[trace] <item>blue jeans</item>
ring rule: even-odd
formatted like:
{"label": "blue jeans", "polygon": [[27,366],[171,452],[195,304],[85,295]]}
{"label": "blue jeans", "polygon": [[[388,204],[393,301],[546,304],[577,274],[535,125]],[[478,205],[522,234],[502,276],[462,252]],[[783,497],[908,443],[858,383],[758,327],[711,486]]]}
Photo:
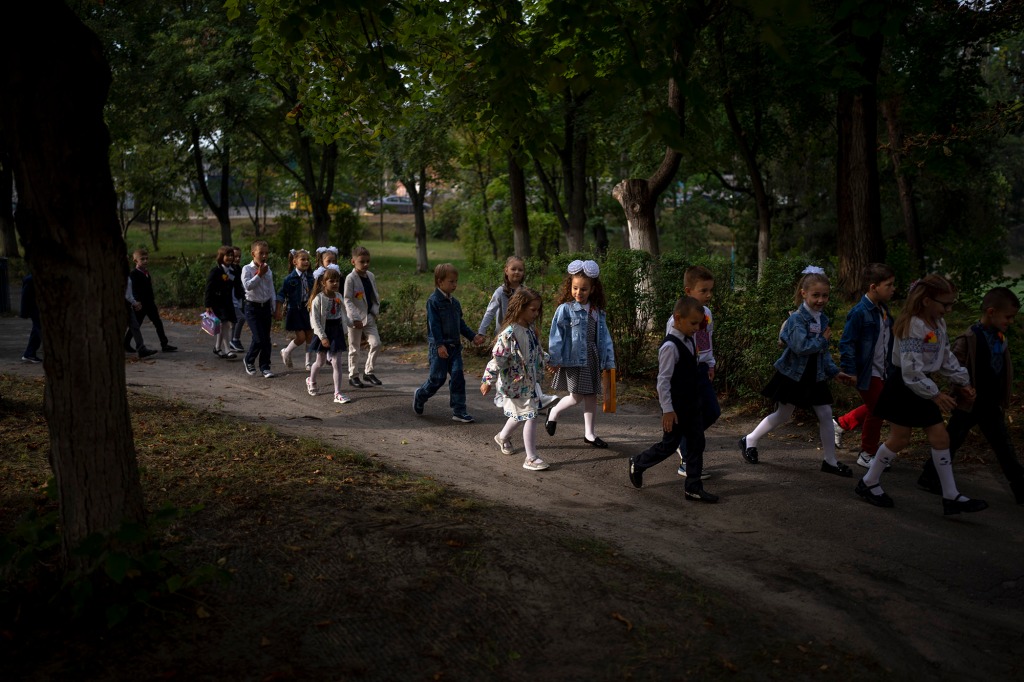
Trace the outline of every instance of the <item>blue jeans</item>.
{"label": "blue jeans", "polygon": [[249,348],[245,355],[244,360],[247,365],[255,365],[258,356],[258,366],[260,370],[269,370],[272,346],[270,333],[272,321],[270,304],[247,302],[245,309],[246,320],[250,328],[252,336]]}
{"label": "blue jeans", "polygon": [[23,355],[25,357],[36,357],[39,348],[42,342],[41,333],[40,315],[36,314],[31,316],[32,325],[29,336],[28,344]]}
{"label": "blue jeans", "polygon": [[430,374],[428,378],[416,391],[415,398],[418,403],[423,404],[441,388],[449,376],[450,404],[454,415],[463,415],[467,413],[466,402],[466,390],[463,369],[462,347],[447,345],[448,358],[444,359],[439,357],[436,346],[430,344],[428,351],[430,366]]}

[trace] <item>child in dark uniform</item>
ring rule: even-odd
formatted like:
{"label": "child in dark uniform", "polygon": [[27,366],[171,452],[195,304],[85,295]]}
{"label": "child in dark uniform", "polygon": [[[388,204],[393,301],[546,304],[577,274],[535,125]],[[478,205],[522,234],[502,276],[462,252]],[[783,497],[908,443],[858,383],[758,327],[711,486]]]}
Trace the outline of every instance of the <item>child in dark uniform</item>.
{"label": "child in dark uniform", "polygon": [[821,268],[810,266],[805,269],[797,287],[796,300],[799,309],[792,313],[784,325],[779,339],[786,345],[783,353],[774,365],[777,371],[762,392],[765,396],[778,402],[778,409],[766,418],[750,433],[740,439],[739,448],[744,459],[752,464],[758,463],[757,444],[762,437],[791,418],[796,406],[812,407],[819,421],[819,434],[823,450],[822,472],[848,477],[852,477],[852,470],[846,465],[836,460],[831,404],[832,395],[826,379],[834,378],[850,385],[856,380],[851,375],[841,372],[829,353],[829,342],[831,335],[828,317],[822,313],[830,295],[829,280]]}
{"label": "child in dark uniform", "polygon": [[673,313],[673,325],[659,350],[659,365],[657,388],[662,411],[662,440],[629,460],[629,479],[636,488],[642,487],[644,471],[672,455],[685,437],[687,445],[685,456],[686,472],[685,497],[689,500],[713,503],[718,501],[718,496],[705,491],[701,479],[705,441],[701,405],[700,378],[697,359],[698,351],[693,337],[704,321],[704,306],[695,298],[684,296],[677,301]]}
{"label": "child in dark uniform", "polygon": [[217,265],[209,272],[205,292],[206,313],[215,315],[222,321],[221,332],[215,336],[213,353],[219,357],[232,359],[237,357],[229,344],[237,320],[233,297],[244,297],[241,281],[234,268],[234,250],[232,246],[220,246],[216,257]]}
{"label": "child in dark uniform", "polygon": [[282,306],[286,307],[285,320],[285,329],[294,335],[287,346],[281,349],[280,354],[285,367],[290,368],[294,365],[290,356],[295,349],[301,347],[305,349],[305,365],[308,370],[310,366],[310,353],[308,346],[314,339],[307,306],[314,283],[314,279],[311,269],[310,254],[304,249],[291,249],[289,253],[289,265],[292,269],[284,279],[277,295],[279,313]]}

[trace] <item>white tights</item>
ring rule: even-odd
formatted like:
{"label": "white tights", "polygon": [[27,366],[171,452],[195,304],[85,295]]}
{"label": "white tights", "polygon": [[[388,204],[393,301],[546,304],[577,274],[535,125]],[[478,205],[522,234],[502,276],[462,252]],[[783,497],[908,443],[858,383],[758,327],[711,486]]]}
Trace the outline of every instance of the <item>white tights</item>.
{"label": "white tights", "polygon": [[585,437],[589,440],[593,441],[596,437],[594,430],[595,417],[597,402],[597,394],[584,394],[570,393],[568,397],[562,398],[557,404],[550,408],[548,419],[550,421],[557,421],[557,417],[562,411],[579,403],[582,399],[584,406],[584,415]]}
{"label": "white tights", "polygon": [[[819,422],[819,435],[822,445],[824,460],[835,467],[837,463],[835,455],[834,428],[832,421],[832,411],[830,405],[817,405],[812,407]],[[796,405],[780,403],[777,410],[763,419],[753,431],[746,436],[746,447],[756,447],[760,438],[791,419]]]}
{"label": "white tights", "polygon": [[501,440],[509,440],[512,433],[520,423],[523,423],[523,436],[524,448],[528,459],[534,459],[538,458],[536,450],[536,420],[532,418],[521,422],[514,418],[510,417],[507,421],[499,436]]}
{"label": "white tights", "polygon": [[[325,364],[327,356],[327,352],[322,350],[317,352],[315,362],[311,365],[310,372],[310,379],[312,383],[316,383],[317,374],[321,367]],[[334,388],[336,394],[341,392],[341,372],[340,363],[334,361],[332,364]]]}

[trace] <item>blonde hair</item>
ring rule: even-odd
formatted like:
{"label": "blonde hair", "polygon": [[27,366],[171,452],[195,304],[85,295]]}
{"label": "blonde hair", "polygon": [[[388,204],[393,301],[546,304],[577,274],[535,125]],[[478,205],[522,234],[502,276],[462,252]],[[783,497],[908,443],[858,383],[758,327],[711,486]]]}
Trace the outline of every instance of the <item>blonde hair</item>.
{"label": "blonde hair", "polygon": [[341,278],[340,271],[333,268],[327,268],[315,282],[306,305],[307,309],[311,310],[313,302],[319,294],[323,291],[325,282],[337,280],[340,284]]}
{"label": "blonde hair", "polygon": [[451,275],[458,275],[458,270],[452,263],[441,263],[436,266],[434,272],[434,278],[435,286],[437,285]]}
{"label": "blonde hair", "polygon": [[517,323],[524,310],[535,300],[541,300],[541,295],[536,291],[524,286],[522,286],[514,292],[510,298],[504,321],[503,320],[502,327],[506,327],[513,323]]}
{"label": "blonde hair", "polygon": [[505,295],[511,298],[515,290],[513,289],[507,273],[508,268],[512,263],[517,261],[523,264],[524,270],[525,272],[525,260],[522,258],[514,255],[509,257],[508,257],[503,268],[503,272],[504,282],[503,287]]}
{"label": "blonde hair", "polygon": [[911,318],[920,316],[925,307],[924,298],[930,298],[935,300],[935,296],[943,294],[955,294],[956,290],[951,281],[942,275],[930,274],[912,283],[907,300],[893,327],[894,338],[901,339],[908,337]]}
{"label": "blonde hair", "polygon": [[830,283],[828,277],[823,274],[814,272],[804,274],[797,284],[794,301],[797,308],[803,303],[803,299],[802,292],[808,290],[813,284],[823,284],[830,288]]}

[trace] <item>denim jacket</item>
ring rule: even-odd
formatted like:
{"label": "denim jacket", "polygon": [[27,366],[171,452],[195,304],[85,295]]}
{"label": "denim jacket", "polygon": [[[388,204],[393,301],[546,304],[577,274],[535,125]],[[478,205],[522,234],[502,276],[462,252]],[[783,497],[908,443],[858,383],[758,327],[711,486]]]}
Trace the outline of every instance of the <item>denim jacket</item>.
{"label": "denim jacket", "polygon": [[[556,310],[550,326],[548,350],[551,364],[564,367],[581,367],[587,365],[587,320],[588,312],[576,301],[560,304]],[[597,348],[601,369],[614,369],[615,364],[613,343],[607,326],[605,313],[599,309],[597,319]]]}
{"label": "denim jacket", "polygon": [[828,326],[828,317],[821,313],[819,331],[811,331],[811,326],[815,324],[814,318],[803,304],[788,318],[779,337],[786,347],[779,359],[774,363],[774,367],[783,375],[795,381],[800,381],[811,356],[818,354],[815,380],[821,382],[836,375],[840,371],[829,353],[829,341],[821,335]]}
{"label": "denim jacket", "polygon": [[427,316],[427,338],[430,345],[435,347],[442,345],[461,347],[461,341],[460,334],[471,340],[475,337],[475,332],[464,322],[461,305],[456,298],[447,296],[439,289],[435,289],[434,293],[429,297],[426,304]]}
{"label": "denim jacket", "polygon": [[[297,270],[293,269],[284,279],[280,289],[277,294],[277,300],[286,304],[289,309],[296,309],[307,307],[309,292],[313,290],[314,281],[312,273],[307,270],[305,273],[301,273]],[[306,296],[304,300],[303,296],[303,291],[302,280],[304,277],[306,281]]]}
{"label": "denim jacket", "polygon": [[865,295],[848,313],[839,346],[840,354],[840,366],[844,372],[856,376],[857,380],[856,388],[863,391],[868,389],[870,385],[876,345],[883,325],[889,330],[888,342],[884,354],[885,376],[889,376],[892,369],[891,359],[893,347],[892,320],[888,307],[884,303],[876,304]]}

